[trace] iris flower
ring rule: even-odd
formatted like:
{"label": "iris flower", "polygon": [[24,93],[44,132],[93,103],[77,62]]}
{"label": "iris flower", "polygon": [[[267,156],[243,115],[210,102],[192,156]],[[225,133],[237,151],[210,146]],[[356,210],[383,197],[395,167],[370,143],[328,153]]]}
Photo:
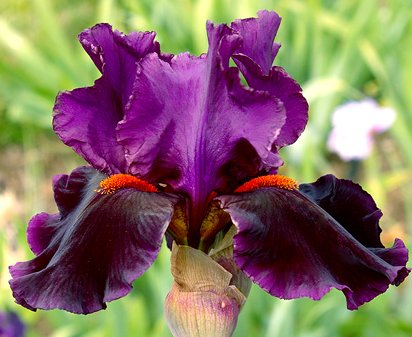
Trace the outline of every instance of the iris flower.
{"label": "iris flower", "polygon": [[379,221],[382,214],[369,194],[353,182],[326,175],[311,183],[299,185],[295,180],[276,174],[283,163],[278,153],[279,149],[295,142],[307,124],[308,105],[298,84],[281,68],[272,64],[280,46],[273,42],[281,20],[275,12],[260,11],[258,17],[234,21],[230,25],[207,23],[208,51],[198,57],[185,53],[174,55],[162,53],[153,32],[134,32],[127,35],[114,30],[107,24],[99,24],[79,34],[80,42],[102,75],[92,86],[59,93],[54,107],[53,126],[60,139],[86,160],[90,165],[77,168],[69,174],[54,177],[53,186],[58,214],[39,213],[30,220],[27,232],[28,242],[35,256],[31,261],[17,263],[10,268],[12,279],[10,283],[16,302],[31,310],[59,308],[76,313],[88,314],[105,308],[107,302],[126,296],[132,289],[132,282],[143,274],[155,260],[165,237],[169,243],[209,256],[231,230],[236,229],[229,244],[233,253],[232,260],[239,272],[272,295],[284,299],[307,297],[318,300],[333,288],[343,291],[349,309],[354,309],[385,291],[390,284],[399,285],[410,271],[405,267],[409,253],[400,239],[390,249],[381,245]]}
{"label": "iris flower", "polygon": [[4,312],[0,311],[0,337],[24,337],[26,328],[24,324],[16,313],[10,311],[6,311]]}

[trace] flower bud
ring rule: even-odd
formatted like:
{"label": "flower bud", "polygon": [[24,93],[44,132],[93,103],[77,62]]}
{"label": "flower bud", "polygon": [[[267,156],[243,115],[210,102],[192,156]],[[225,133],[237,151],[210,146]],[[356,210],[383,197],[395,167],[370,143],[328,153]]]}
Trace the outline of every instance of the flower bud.
{"label": "flower bud", "polygon": [[230,337],[235,329],[239,312],[246,298],[238,288],[231,284],[232,274],[203,252],[187,246],[179,246],[174,243],[172,251],[171,265],[174,282],[165,302],[165,315],[170,329],[174,337]]}

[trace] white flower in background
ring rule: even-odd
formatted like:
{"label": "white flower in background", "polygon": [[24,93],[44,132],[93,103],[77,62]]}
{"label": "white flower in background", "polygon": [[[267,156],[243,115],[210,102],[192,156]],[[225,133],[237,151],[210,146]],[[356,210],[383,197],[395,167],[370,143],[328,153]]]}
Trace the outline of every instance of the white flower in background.
{"label": "white flower in background", "polygon": [[395,120],[396,115],[394,109],[387,107],[380,107],[373,99],[365,99],[359,102],[350,102],[336,108],[332,116],[332,128],[327,145],[329,150],[337,154],[343,161],[358,160],[362,160],[368,157],[372,151],[374,134],[380,133],[388,130]]}

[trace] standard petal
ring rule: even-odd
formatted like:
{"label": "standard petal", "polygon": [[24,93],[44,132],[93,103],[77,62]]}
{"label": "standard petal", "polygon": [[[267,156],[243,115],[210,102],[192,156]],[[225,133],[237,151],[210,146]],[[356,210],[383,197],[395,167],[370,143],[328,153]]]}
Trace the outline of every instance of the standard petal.
{"label": "standard petal", "polygon": [[280,47],[280,44],[274,43],[274,39],[277,33],[281,20],[277,13],[265,10],[258,12],[258,18],[252,18],[237,20],[231,23],[231,28],[238,33],[242,38],[242,44],[238,47],[236,52],[247,56],[259,65],[264,74],[268,74],[273,62]]}
{"label": "standard petal", "polygon": [[232,57],[247,81],[248,85],[257,90],[264,90],[278,98],[283,104],[286,111],[286,120],[280,132],[273,145],[274,152],[279,148],[292,144],[296,141],[304,130],[308,120],[308,113],[309,107],[307,102],[302,93],[302,89],[298,83],[282,68],[277,66],[272,67],[265,75],[261,68],[254,60],[243,54],[236,54]]}
{"label": "standard petal", "polygon": [[[32,310],[59,308],[72,312],[85,314],[106,308],[105,303],[129,294],[132,287],[130,283],[144,273],[154,261],[160,249],[163,237],[172,216],[173,208],[176,198],[162,193],[149,193],[130,188],[121,189],[112,194],[104,195],[94,192],[99,184],[88,181],[82,192],[83,197],[72,211],[59,219],[54,216],[37,216],[32,220],[28,235],[32,235],[32,249],[39,255],[30,261],[17,263],[9,269],[13,279],[10,282],[16,302]],[[45,241],[39,241],[40,233],[47,233]]]}
{"label": "standard petal", "polygon": [[[348,309],[355,309],[362,304],[369,301],[386,290],[390,284],[399,285],[410,272],[405,266],[408,252],[402,241],[398,240],[392,248],[366,248],[329,214],[297,190],[286,190],[273,187],[259,189],[249,192],[219,197],[223,207],[230,215],[239,232],[234,238],[234,255],[237,265],[256,283],[272,295],[286,299],[308,297],[318,300],[333,287],[343,291],[347,299]],[[363,221],[353,216],[352,221]]]}
{"label": "standard petal", "polygon": [[134,32],[128,35],[112,30],[111,26],[106,24],[100,24],[82,32],[78,37],[81,43],[103,75],[92,87],[75,89],[75,90],[62,92],[57,96],[54,108],[53,125],[54,130],[65,144],[71,147],[94,167],[108,174],[127,172],[124,150],[122,146],[117,143],[115,130],[118,122],[123,118],[125,107],[129,101],[135,79],[137,63],[150,52],[159,52],[159,44],[154,42],[155,32]]}
{"label": "standard petal", "polygon": [[294,143],[303,131],[307,123],[308,117],[308,104],[301,92],[302,90],[298,83],[291,78],[283,68],[271,66],[280,47],[279,43],[274,43],[274,39],[277,33],[281,19],[275,12],[265,11],[260,11],[257,18],[252,18],[241,20],[237,20],[231,24],[232,29],[241,36],[242,42],[233,54],[233,58],[244,76],[249,86],[257,90],[263,90],[268,92],[278,98],[283,104],[286,111],[286,120],[279,135],[276,139],[273,145],[273,149],[276,154],[278,148]]}
{"label": "standard petal", "polygon": [[[234,34],[231,29],[224,25],[216,26],[208,23],[209,49],[208,54],[200,57],[194,57],[187,54],[181,54],[173,58],[170,63],[162,61],[156,54],[152,54],[140,63],[133,98],[129,106],[124,120],[118,124],[118,139],[126,150],[131,174],[140,174],[148,180],[157,180],[168,184],[178,191],[187,194],[195,206],[204,204],[212,191],[225,189],[233,177],[229,175],[228,163],[239,162],[243,152],[257,160],[249,162],[249,169],[256,175],[263,162],[273,166],[280,165],[280,158],[271,156],[272,144],[284,122],[284,112],[282,104],[267,93],[245,88],[241,85],[237,69],[229,67],[229,58],[240,42],[238,35]],[[252,147],[253,151],[238,151],[239,143],[242,148]],[[204,211],[199,207],[197,220],[200,221]],[[237,152],[237,158],[232,157]]]}
{"label": "standard petal", "polygon": [[148,54],[153,52],[160,53],[160,47],[159,43],[154,41],[156,34],[153,32],[132,32],[126,35],[116,30],[113,31],[112,27],[107,24],[98,24],[91,28],[85,30],[79,34],[79,40],[84,48],[100,71],[104,76],[115,93],[122,107],[126,105],[130,96],[135,78],[136,68],[136,63]]}
{"label": "standard petal", "polygon": [[57,96],[53,113],[53,128],[61,140],[81,156],[94,167],[108,174],[113,174],[126,171],[126,166],[124,150],[122,146],[116,142],[116,138],[115,129],[118,123],[123,117],[123,108],[114,91],[110,86],[106,79],[100,78],[93,87],[76,89],[69,92],[62,92]]}

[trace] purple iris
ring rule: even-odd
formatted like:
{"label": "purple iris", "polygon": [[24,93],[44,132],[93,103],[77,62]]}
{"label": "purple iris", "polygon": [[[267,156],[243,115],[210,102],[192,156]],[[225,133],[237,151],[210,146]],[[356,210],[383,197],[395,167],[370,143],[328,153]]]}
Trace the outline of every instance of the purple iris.
{"label": "purple iris", "polygon": [[0,312],[0,337],[24,337],[25,335],[25,326],[16,313],[7,311],[8,312]]}
{"label": "purple iris", "polygon": [[[272,295],[287,299],[302,297],[319,299],[332,288],[342,289],[351,310],[385,292],[390,284],[399,285],[410,271],[405,267],[409,253],[401,240],[396,240],[393,248],[384,248],[379,239],[381,213],[370,196],[357,184],[328,175],[310,184],[297,185],[292,179],[276,175],[278,167],[283,165],[277,150],[296,141],[307,123],[308,106],[299,86],[281,67],[271,66],[280,46],[273,42],[280,23],[280,17],[274,12],[261,11],[257,18],[233,21],[230,26],[207,23],[209,47],[207,54],[196,56],[184,53],[178,55],[162,54],[153,32],[135,32],[125,35],[102,23],[80,33],[80,42],[102,74],[93,86],[60,93],[55,103],[53,127],[60,138],[91,165],[77,168],[69,175],[59,175],[52,180],[58,214],[39,213],[31,219],[27,230],[28,242],[36,257],[30,261],[18,263],[10,268],[12,279],[10,283],[16,302],[32,310],[57,308],[85,314],[105,308],[105,303],[127,295],[132,287],[131,283],[148,269],[157,257],[163,238],[207,252],[216,244],[216,240],[234,224],[238,230],[233,239],[233,258],[237,265],[250,279]],[[240,74],[248,84],[241,83]]]}

